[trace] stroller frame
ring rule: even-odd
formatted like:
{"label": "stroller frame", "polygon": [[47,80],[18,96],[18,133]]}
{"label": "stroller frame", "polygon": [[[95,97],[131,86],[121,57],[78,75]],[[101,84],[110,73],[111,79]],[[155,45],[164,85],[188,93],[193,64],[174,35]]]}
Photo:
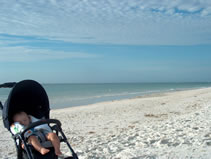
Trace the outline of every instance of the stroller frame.
{"label": "stroller frame", "polygon": [[[0,100],[0,109],[2,109],[4,126],[11,132],[10,129],[10,125],[12,124],[12,117],[16,112],[21,111],[25,111],[25,108],[27,113],[36,117],[40,119],[44,117],[46,119],[41,119],[41,120],[30,124],[29,126],[25,128],[23,132],[14,135],[11,133],[13,138],[15,142],[17,154],[18,159],[23,159],[23,153],[25,150],[25,155],[26,155],[28,159],[35,159],[33,154],[32,156],[32,149],[34,148],[30,148],[26,141],[24,137],[24,133],[33,128],[40,125],[44,124],[48,124],[51,128],[58,136],[60,133],[61,137],[60,142],[65,142],[68,147],[71,153],[72,153],[72,157],[65,158],[68,159],[78,159],[77,155],[72,148],[62,130],[60,121],[56,119],[49,119],[49,115],[50,111],[48,97],[44,89],[38,82],[31,80],[24,80],[17,83],[14,82],[10,83],[6,83],[2,85],[0,85],[0,87],[7,88],[12,88],[12,89],[7,100],[4,104],[4,107],[1,102]],[[17,140],[18,140],[24,144],[24,150],[21,148],[21,144],[17,144]],[[29,105],[32,104],[32,107],[26,108],[25,107]],[[36,97],[41,98],[41,99],[37,101]],[[25,98],[28,98],[25,102]],[[32,96],[34,95],[35,97]],[[17,105],[16,103],[17,100]]]}

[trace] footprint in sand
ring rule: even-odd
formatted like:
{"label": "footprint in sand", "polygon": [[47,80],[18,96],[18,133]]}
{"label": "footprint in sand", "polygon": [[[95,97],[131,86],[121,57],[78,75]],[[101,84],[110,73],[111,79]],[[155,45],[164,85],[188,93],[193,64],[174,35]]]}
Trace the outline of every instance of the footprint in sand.
{"label": "footprint in sand", "polygon": [[211,132],[209,133],[207,133],[204,137],[206,138],[204,140],[207,146],[211,146]]}

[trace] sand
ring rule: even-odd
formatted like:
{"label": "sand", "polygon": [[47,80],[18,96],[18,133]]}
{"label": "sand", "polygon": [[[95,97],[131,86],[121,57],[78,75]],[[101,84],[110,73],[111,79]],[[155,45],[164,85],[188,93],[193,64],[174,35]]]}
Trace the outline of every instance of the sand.
{"label": "sand", "polygon": [[[90,105],[63,109],[51,110],[51,118],[59,119],[61,121],[63,130],[66,135],[68,140],[80,159],[155,159],[207,159],[211,159],[211,88],[205,88],[192,90],[179,91],[134,98],[117,101],[103,102]],[[3,126],[2,119],[0,120],[0,159],[7,159],[16,158],[14,142],[10,134]],[[66,155],[70,154],[67,148],[62,143],[62,152]]]}

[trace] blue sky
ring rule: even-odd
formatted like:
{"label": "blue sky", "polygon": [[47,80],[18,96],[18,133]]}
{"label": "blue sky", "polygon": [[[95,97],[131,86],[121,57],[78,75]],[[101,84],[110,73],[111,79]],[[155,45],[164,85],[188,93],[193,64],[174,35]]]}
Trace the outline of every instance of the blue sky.
{"label": "blue sky", "polygon": [[31,0],[27,1],[23,0],[1,0],[0,5],[0,83],[11,81],[19,81],[25,79],[33,79],[43,83],[64,83],[123,82],[204,82],[211,81],[211,0],[176,0],[172,1],[166,0],[88,0]]}

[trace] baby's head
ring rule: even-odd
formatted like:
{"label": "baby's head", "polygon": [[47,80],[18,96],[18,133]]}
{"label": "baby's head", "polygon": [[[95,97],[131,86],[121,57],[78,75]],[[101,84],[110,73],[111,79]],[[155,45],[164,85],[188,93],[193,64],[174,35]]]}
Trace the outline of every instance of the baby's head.
{"label": "baby's head", "polygon": [[21,124],[25,126],[28,126],[30,124],[30,120],[29,116],[24,112],[23,111],[16,113],[13,117],[13,121],[15,122],[19,122]]}

